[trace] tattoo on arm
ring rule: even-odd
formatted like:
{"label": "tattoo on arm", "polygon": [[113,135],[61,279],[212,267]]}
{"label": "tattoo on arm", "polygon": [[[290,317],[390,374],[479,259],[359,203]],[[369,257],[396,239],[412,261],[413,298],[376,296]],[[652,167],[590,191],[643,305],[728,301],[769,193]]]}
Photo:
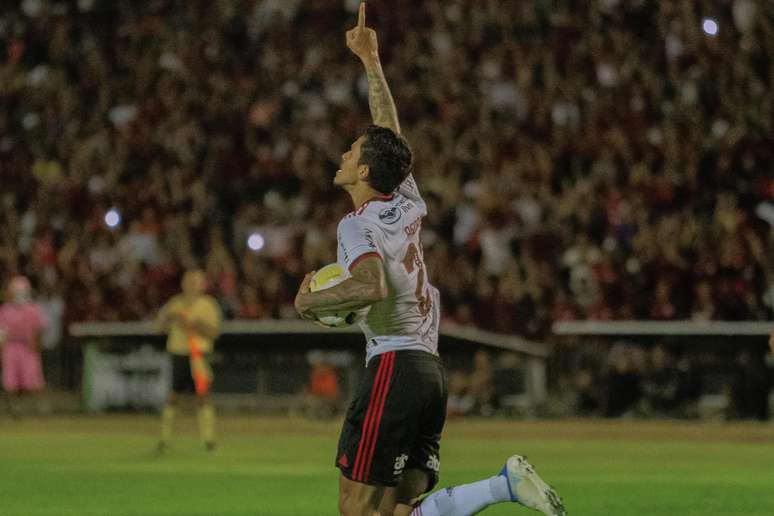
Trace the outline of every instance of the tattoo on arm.
{"label": "tattoo on arm", "polygon": [[370,305],[385,298],[387,294],[387,290],[381,258],[375,256],[367,258],[357,265],[351,272],[352,276],[340,284],[325,290],[307,294],[306,303],[310,311],[327,311],[356,310]]}
{"label": "tattoo on arm", "polygon": [[366,65],[366,70],[369,88],[369,106],[374,124],[384,127],[387,127],[400,134],[400,127],[396,107],[380,63],[378,60]]}

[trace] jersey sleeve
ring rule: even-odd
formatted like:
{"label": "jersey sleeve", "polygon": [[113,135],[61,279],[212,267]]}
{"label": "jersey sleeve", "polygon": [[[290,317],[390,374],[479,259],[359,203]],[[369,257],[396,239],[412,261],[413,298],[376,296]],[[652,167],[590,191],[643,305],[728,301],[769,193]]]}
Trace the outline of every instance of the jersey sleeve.
{"label": "jersey sleeve", "polygon": [[383,257],[382,244],[379,229],[362,217],[355,216],[343,219],[339,224],[337,237],[339,246],[344,263],[342,263],[349,271],[360,261],[370,256],[374,256]]}
{"label": "jersey sleeve", "polygon": [[420,193],[412,172],[406,178],[398,187],[397,191],[402,195],[407,198],[414,201],[419,202],[425,204]]}

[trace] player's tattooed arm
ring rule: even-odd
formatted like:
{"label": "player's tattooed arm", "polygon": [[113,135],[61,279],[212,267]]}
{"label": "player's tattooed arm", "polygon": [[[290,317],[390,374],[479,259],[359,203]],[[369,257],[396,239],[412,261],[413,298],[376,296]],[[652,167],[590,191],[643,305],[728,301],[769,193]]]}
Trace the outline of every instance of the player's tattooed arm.
{"label": "player's tattooed arm", "polygon": [[387,297],[388,293],[381,257],[376,256],[369,256],[356,265],[351,272],[351,277],[336,286],[318,292],[309,292],[310,274],[304,279],[295,300],[295,307],[304,319],[315,319],[313,312],[319,312],[349,310],[355,310],[366,307]]}
{"label": "player's tattooed arm", "polygon": [[374,30],[365,26],[365,2],[361,2],[359,12],[358,23],[356,27],[347,32],[347,45],[361,60],[366,70],[369,88],[369,106],[374,124],[391,129],[397,133],[401,133],[396,107],[388,85],[379,59],[377,35]]}

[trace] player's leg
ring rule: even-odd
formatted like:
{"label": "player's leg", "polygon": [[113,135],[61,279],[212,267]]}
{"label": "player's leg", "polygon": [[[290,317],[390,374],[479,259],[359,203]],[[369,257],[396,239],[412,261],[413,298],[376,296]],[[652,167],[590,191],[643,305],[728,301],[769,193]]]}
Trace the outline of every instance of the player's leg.
{"label": "player's leg", "polygon": [[194,384],[197,400],[197,418],[200,437],[207,451],[211,451],[215,449],[215,411],[210,399],[209,393],[212,380],[212,370],[210,365],[208,356],[199,356],[201,357],[191,359],[191,373]]}
{"label": "player's leg", "polygon": [[437,357],[421,356],[416,366],[418,377],[424,378],[422,385],[425,396],[424,408],[418,418],[419,426],[415,443],[411,450],[401,483],[396,491],[396,502],[392,512],[384,512],[396,516],[408,516],[413,514],[421,496],[434,488],[438,484],[440,465],[440,441],[446,418],[447,398],[447,382],[445,369]]}
{"label": "player's leg", "polygon": [[202,441],[206,449],[210,451],[214,450],[216,445],[215,423],[216,423],[214,407],[211,402],[208,394],[197,395],[198,406],[197,411],[197,417],[200,435]]}
{"label": "player's leg", "polygon": [[418,502],[421,495],[430,489],[430,481],[427,474],[424,470],[414,469],[405,470],[399,483],[396,487],[386,489],[379,508],[379,514],[382,516],[409,516]]}
{"label": "player's leg", "polygon": [[393,466],[394,472],[400,472],[400,480],[397,486],[387,489],[380,505],[380,515],[407,516],[411,514],[421,495],[431,490],[438,482],[440,461],[439,454],[441,436],[445,422],[447,396],[445,371],[438,357],[422,352],[411,351],[403,352],[405,364],[403,370],[411,380],[411,388],[404,391],[402,396],[398,393],[399,405],[405,413],[405,418],[398,422],[408,443],[408,453],[401,456]]}
{"label": "player's leg", "polygon": [[378,510],[386,489],[397,485],[404,465],[402,457],[408,453],[401,428],[404,413],[398,393],[405,391],[408,386],[401,387],[398,380],[402,362],[396,359],[396,352],[390,352],[374,357],[369,361],[354,399],[349,407],[343,424],[338,446],[336,465],[341,471],[339,498],[339,510],[342,515],[378,515]]}
{"label": "player's leg", "polygon": [[560,498],[537,474],[532,466],[521,456],[514,456],[509,459],[499,474],[489,478],[472,483],[439,490],[426,497],[410,516],[470,516],[491,505],[504,502],[516,502],[550,516],[564,516],[566,513]]}
{"label": "player's leg", "polygon": [[370,485],[348,479],[342,474],[339,481],[339,513],[343,516],[380,516],[378,509],[386,488],[383,486]]}
{"label": "player's leg", "polygon": [[14,418],[20,418],[20,404],[19,406],[21,383],[17,344],[6,344],[2,349],[2,380],[8,412]]}
{"label": "player's leg", "polygon": [[20,365],[21,381],[22,389],[29,394],[29,398],[34,402],[36,414],[43,414],[45,411],[44,403],[45,382],[42,365],[41,355],[39,351],[30,349],[25,349],[24,357]]}
{"label": "player's leg", "polygon": [[168,448],[171,441],[178,402],[178,394],[192,390],[192,384],[189,365],[188,367],[188,357],[175,354],[171,354],[172,364],[172,383],[170,393],[161,413],[161,427],[160,438],[157,448],[157,453],[164,453]]}

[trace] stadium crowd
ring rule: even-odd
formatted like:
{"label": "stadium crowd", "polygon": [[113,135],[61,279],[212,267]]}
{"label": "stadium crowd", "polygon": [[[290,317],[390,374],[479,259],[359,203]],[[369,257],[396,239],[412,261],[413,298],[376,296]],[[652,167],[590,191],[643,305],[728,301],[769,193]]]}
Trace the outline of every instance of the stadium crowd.
{"label": "stadium crowd", "polygon": [[[442,290],[446,319],[501,332],[545,337],[553,321],[573,319],[762,319],[772,316],[774,230],[774,83],[774,18],[769,5],[751,0],[657,2],[646,0],[503,2],[491,0],[397,0],[368,6],[383,41],[385,67],[406,135],[415,153],[415,172],[430,207],[423,228],[424,250],[433,283]],[[357,6],[356,0],[79,1],[25,0],[0,9],[0,185],[0,280],[22,272],[30,277],[47,300],[64,301],[63,321],[148,319],[173,294],[183,269],[202,265],[227,316],[237,318],[292,318],[295,289],[305,272],[335,260],[335,224],[352,206],[330,183],[342,153],[369,122],[365,79],[344,45],[343,31]],[[716,19],[717,34],[702,26],[702,15]]]}

